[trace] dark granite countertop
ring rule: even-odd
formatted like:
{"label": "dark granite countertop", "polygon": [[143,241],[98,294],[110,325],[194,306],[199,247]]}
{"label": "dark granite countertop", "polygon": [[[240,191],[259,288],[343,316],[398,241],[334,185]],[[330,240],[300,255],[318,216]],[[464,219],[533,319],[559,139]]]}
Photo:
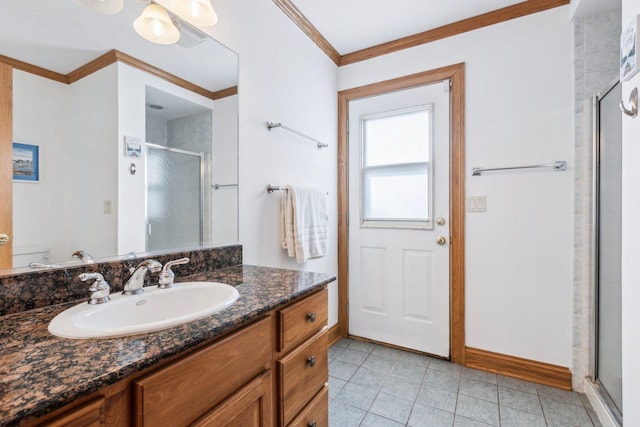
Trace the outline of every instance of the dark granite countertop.
{"label": "dark granite countertop", "polygon": [[162,360],[173,356],[198,344],[250,322],[264,314],[335,280],[335,276],[324,274],[240,265],[180,278],[175,281],[200,280],[217,281],[235,286],[241,295],[234,305],[224,311],[190,323],[161,331],[118,338],[78,340],[59,338],[50,334],[47,329],[49,321],[57,314],[79,302],[60,304],[0,317],[0,426],[17,425],[25,416],[40,416],[129,376]]}

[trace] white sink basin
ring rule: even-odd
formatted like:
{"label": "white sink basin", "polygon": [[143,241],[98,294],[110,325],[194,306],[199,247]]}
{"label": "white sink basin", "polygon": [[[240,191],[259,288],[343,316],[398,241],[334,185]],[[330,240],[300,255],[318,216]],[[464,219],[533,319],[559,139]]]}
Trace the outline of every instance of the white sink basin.
{"label": "white sink basin", "polygon": [[163,329],[192,321],[220,311],[232,305],[239,298],[239,293],[234,287],[216,282],[181,282],[168,289],[160,289],[156,287],[145,287],[144,293],[137,295],[124,295],[116,293],[110,295],[111,302],[93,305],[85,303],[74,306],[58,314],[49,324],[49,332],[60,337],[71,338],[100,338],[135,334]]}

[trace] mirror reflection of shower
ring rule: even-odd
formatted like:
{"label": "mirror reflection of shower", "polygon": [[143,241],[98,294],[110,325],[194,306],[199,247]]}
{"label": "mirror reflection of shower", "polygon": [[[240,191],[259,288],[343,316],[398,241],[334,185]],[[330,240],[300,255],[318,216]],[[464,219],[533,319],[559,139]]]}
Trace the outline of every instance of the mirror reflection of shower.
{"label": "mirror reflection of shower", "polygon": [[596,393],[604,404],[609,414],[621,425],[623,420],[622,371],[622,302],[621,273],[622,233],[621,223],[622,213],[622,114],[618,105],[622,95],[621,83],[616,83],[594,99],[595,141],[594,159],[595,203],[594,239],[595,245],[594,259],[595,263],[594,279],[595,283],[594,302],[594,315],[595,339],[593,375]]}
{"label": "mirror reflection of shower", "polygon": [[[146,87],[146,184],[145,188],[146,208],[146,251],[154,251],[180,247],[191,247],[232,241],[237,238],[237,208],[233,206],[237,199],[237,170],[225,171],[225,167],[217,167],[228,155],[223,136],[227,124],[216,117],[217,109],[215,102],[220,102],[220,116],[224,116],[223,100],[214,102],[214,109],[167,93],[152,87]],[[235,185],[221,187],[219,182],[224,174],[228,175],[226,181]],[[234,148],[227,162],[236,161],[238,155]],[[231,131],[235,131],[234,123]]]}

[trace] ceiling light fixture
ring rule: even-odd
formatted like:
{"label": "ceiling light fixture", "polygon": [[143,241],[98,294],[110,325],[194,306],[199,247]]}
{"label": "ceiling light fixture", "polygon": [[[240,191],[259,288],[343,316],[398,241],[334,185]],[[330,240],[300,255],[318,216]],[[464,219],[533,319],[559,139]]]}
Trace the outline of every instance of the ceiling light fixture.
{"label": "ceiling light fixture", "polygon": [[113,14],[117,13],[121,11],[123,7],[123,0],[74,0],[75,3],[83,6],[95,12],[103,14]]}
{"label": "ceiling light fixture", "polygon": [[209,27],[214,25],[218,22],[218,17],[211,4],[211,0],[152,0],[157,4],[161,5],[173,13],[186,22],[197,27]]}
{"label": "ceiling light fixture", "polygon": [[[142,14],[135,20],[133,25],[136,32],[145,39],[154,43],[166,45],[176,43],[180,38],[180,32],[181,20],[197,28],[214,26],[218,22],[218,17],[211,4],[211,0],[137,0],[142,3],[149,1]],[[100,14],[115,14],[123,9],[123,0],[74,0],[74,2]]]}
{"label": "ceiling light fixture", "polygon": [[180,33],[167,12],[163,7],[152,3],[146,7],[141,15],[135,20],[133,25],[136,32],[145,39],[152,42],[165,45],[172,44],[178,41],[180,37]]}

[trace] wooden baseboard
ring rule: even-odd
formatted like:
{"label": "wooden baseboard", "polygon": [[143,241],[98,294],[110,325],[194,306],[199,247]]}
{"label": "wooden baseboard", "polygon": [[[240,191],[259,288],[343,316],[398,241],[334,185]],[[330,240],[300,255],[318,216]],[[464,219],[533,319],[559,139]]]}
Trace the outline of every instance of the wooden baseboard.
{"label": "wooden baseboard", "polygon": [[565,367],[517,357],[473,348],[465,347],[465,366],[495,373],[536,383],[550,386],[566,390],[572,390],[572,382],[571,373],[569,369]]}
{"label": "wooden baseboard", "polygon": [[341,338],[342,338],[340,331],[339,324],[336,324],[329,328],[328,335],[328,346],[330,347]]}

